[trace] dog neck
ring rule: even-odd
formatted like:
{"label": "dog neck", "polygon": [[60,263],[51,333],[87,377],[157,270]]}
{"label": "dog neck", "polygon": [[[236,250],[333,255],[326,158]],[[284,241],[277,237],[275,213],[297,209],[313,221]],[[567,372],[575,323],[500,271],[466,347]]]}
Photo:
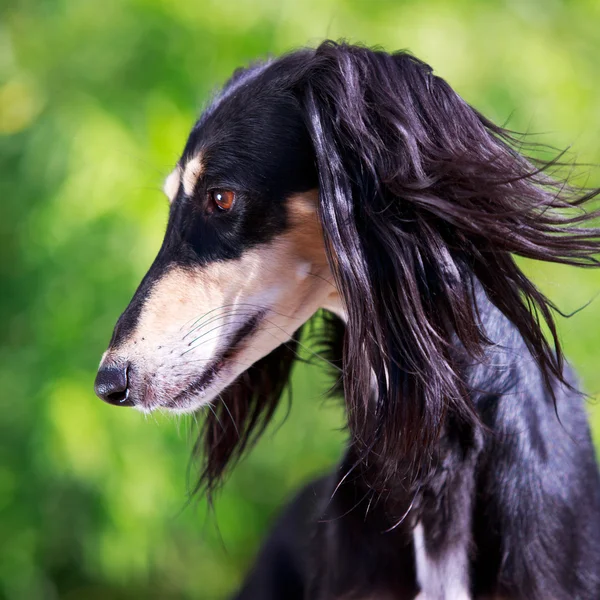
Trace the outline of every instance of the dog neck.
{"label": "dog neck", "polygon": [[324,309],[328,310],[344,322],[344,324],[347,324],[347,313],[343,305],[341,297],[339,293],[336,289],[329,294],[323,306]]}

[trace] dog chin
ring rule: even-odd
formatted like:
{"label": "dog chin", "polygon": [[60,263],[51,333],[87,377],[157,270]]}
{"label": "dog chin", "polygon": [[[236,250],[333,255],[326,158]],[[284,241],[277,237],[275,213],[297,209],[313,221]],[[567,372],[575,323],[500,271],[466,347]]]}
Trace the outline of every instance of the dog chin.
{"label": "dog chin", "polygon": [[218,370],[213,367],[207,370],[197,377],[191,379],[183,385],[169,386],[169,391],[156,389],[149,386],[142,397],[134,402],[134,408],[143,413],[148,414],[157,410],[173,414],[190,414],[207,405],[211,402],[231,384],[236,375],[229,370],[226,365],[222,365]]}

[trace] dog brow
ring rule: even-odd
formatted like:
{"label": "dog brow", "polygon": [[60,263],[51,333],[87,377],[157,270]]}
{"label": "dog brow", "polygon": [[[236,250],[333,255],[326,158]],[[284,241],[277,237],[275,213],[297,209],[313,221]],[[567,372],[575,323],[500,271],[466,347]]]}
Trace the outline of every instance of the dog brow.
{"label": "dog brow", "polygon": [[202,158],[199,153],[187,162],[183,170],[182,181],[185,194],[188,196],[192,195],[197,182],[203,170]]}
{"label": "dog brow", "polygon": [[177,167],[169,174],[165,180],[163,187],[163,191],[171,204],[174,201],[178,192],[181,180],[181,168],[178,164]]}

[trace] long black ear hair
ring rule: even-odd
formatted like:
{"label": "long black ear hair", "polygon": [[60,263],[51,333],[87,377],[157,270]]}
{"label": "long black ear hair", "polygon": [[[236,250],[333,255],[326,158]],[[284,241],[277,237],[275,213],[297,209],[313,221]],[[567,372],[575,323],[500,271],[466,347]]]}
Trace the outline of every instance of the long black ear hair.
{"label": "long black ear hair", "polygon": [[[193,463],[200,462],[200,475],[190,490],[191,495],[206,491],[210,499],[223,481],[224,477],[243,455],[256,442],[272,419],[290,379],[293,365],[296,360],[329,365],[335,378],[329,394],[334,395],[341,393],[340,373],[342,362],[342,344],[345,328],[342,322],[335,316],[319,312],[305,326],[295,332],[291,340],[277,348],[250,367],[228,388],[224,391],[206,414],[193,450]],[[311,349],[303,353],[300,349],[300,337],[306,340]]]}
{"label": "long black ear hair", "polygon": [[254,444],[272,418],[284,390],[288,383],[293,363],[297,356],[298,342],[301,333],[300,329],[289,342],[279,347],[250,367],[228,388],[223,392],[206,417],[192,455],[201,461],[202,465],[199,479],[192,490],[192,494],[203,491],[207,491],[209,498],[222,481],[225,474],[241,457],[246,449]]}
{"label": "long black ear hair", "polygon": [[[443,79],[433,75],[430,67],[407,53],[391,54],[327,41],[318,48],[297,88],[316,155],[320,189],[320,214],[330,262],[348,316],[344,357],[344,387],[352,442],[362,453],[375,449],[382,478],[398,475],[398,465],[406,465],[415,476],[427,469],[443,424],[448,416],[472,425],[478,421],[454,351],[460,345],[471,357],[481,357],[487,343],[474,300],[474,278],[480,282],[489,299],[516,325],[547,381],[564,380],[561,350],[549,302],[524,275],[512,255],[579,266],[599,266],[594,255],[600,251],[600,230],[585,226],[596,214],[583,208],[599,191],[583,192],[551,178],[547,171],[556,165],[524,158],[511,134],[487,120],[458,96]],[[545,339],[540,322],[548,325],[553,345]]]}

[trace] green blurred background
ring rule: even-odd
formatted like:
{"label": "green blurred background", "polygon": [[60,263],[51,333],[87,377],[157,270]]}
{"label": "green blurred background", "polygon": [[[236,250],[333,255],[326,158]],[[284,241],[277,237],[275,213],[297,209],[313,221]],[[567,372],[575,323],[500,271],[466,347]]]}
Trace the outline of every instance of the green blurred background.
{"label": "green blurred background", "polygon": [[[0,596],[7,599],[222,598],[238,583],[278,507],[302,481],[332,465],[340,455],[343,439],[341,407],[324,401],[325,380],[319,371],[302,366],[295,371],[292,413],[281,428],[271,427],[250,458],[241,464],[217,500],[215,515],[208,514],[204,501],[186,507],[186,470],[191,442],[189,423],[157,416],[152,418],[103,404],[92,394],[95,371],[115,321],[159,248],[168,207],[160,192],[162,180],[176,161],[190,127],[210,92],[242,63],[330,37],[381,45],[390,50],[407,48],[434,66],[466,99],[495,120],[517,129],[543,133],[538,139],[562,147],[571,143],[579,161],[600,164],[600,4],[599,0],[413,1],[320,0],[235,2],[202,0],[2,0],[0,7],[0,266],[2,315],[0,361]],[[589,394],[596,439],[600,441],[600,411],[593,400],[600,398],[600,298],[570,320],[560,320],[561,336]],[[578,308],[600,291],[600,273],[528,264],[529,273],[565,312]],[[587,168],[581,181],[600,185],[600,169]]]}

